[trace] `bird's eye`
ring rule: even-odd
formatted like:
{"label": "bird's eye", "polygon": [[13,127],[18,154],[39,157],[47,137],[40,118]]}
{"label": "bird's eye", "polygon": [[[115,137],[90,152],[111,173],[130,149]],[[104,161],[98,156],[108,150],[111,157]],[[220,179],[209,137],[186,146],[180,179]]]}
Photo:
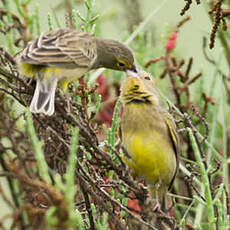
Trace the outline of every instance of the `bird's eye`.
{"label": "bird's eye", "polygon": [[148,76],[146,76],[145,78],[146,80],[150,80],[152,79]]}
{"label": "bird's eye", "polygon": [[124,67],[126,65],[124,63],[120,62],[118,62],[118,64],[120,67]]}

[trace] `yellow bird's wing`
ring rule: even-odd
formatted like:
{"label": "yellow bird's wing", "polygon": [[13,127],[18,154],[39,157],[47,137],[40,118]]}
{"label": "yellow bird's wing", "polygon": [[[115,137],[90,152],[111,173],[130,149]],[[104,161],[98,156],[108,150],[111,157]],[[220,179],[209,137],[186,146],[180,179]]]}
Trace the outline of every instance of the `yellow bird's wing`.
{"label": "yellow bird's wing", "polygon": [[79,67],[82,68],[90,68],[94,62],[97,56],[96,43],[94,36],[87,33],[69,29],[60,29],[45,33],[38,38],[30,42],[27,46],[23,51],[20,57],[20,61],[30,64],[37,65],[41,65],[54,67],[75,68]]}
{"label": "yellow bird's wing", "polygon": [[179,147],[178,149],[179,143],[179,139],[178,135],[176,131],[176,126],[175,122],[174,122],[172,117],[166,111],[165,121],[167,125],[171,141],[174,149],[176,160],[176,169],[172,179],[169,186],[168,190],[172,189],[171,188],[177,173],[179,166]]}
{"label": "yellow bird's wing", "polygon": [[[133,169],[135,164],[135,163],[132,159],[130,155],[124,146],[124,145],[121,144],[120,149],[122,154],[122,158],[127,165],[131,168]],[[121,141],[122,141],[122,136],[121,123],[118,123],[117,130],[117,134]]]}

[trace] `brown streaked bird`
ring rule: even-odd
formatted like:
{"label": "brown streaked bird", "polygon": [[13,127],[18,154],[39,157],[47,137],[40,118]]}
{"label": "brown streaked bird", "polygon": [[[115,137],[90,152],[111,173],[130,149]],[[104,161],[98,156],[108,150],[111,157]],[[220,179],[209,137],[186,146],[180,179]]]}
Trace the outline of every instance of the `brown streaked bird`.
{"label": "brown streaked bird", "polygon": [[171,188],[177,172],[179,163],[178,144],[178,138],[176,130],[176,126],[170,114],[162,107],[161,98],[158,89],[154,80],[149,73],[140,70],[137,74],[127,71],[127,75],[121,89],[121,97],[124,108],[119,129],[118,132],[122,142],[121,149],[123,153],[123,159],[136,176],[144,178],[149,188],[151,195],[156,201],[157,206],[161,206],[164,210],[166,192]]}
{"label": "brown streaked bird", "polygon": [[133,54],[129,48],[120,42],[114,40],[98,38],[88,33],[69,29],[59,29],[45,33],[36,39],[30,42],[20,55],[19,63],[19,70],[24,76],[36,79],[36,87],[30,106],[30,111],[34,113],[43,113],[49,116],[53,114],[55,110],[54,106],[55,96],[55,91],[58,83],[62,87],[64,91],[67,89],[68,83],[77,79],[90,70],[102,67],[122,71],[131,70],[136,71]]}

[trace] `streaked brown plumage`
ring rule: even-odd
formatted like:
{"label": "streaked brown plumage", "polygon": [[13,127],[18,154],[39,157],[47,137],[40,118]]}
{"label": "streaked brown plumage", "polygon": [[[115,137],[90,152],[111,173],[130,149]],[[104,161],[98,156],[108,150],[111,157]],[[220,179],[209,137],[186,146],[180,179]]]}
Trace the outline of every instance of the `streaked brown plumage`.
{"label": "streaked brown plumage", "polygon": [[69,29],[60,29],[45,33],[36,39],[30,42],[20,55],[20,72],[26,76],[35,78],[37,81],[35,92],[30,106],[30,110],[35,113],[43,113],[47,115],[52,115],[54,111],[54,104],[55,90],[58,82],[65,91],[69,82],[77,79],[89,70],[101,67],[124,71],[128,69],[136,70],[134,64],[134,59],[132,53],[129,48],[120,42],[108,39],[100,39],[88,33]]}

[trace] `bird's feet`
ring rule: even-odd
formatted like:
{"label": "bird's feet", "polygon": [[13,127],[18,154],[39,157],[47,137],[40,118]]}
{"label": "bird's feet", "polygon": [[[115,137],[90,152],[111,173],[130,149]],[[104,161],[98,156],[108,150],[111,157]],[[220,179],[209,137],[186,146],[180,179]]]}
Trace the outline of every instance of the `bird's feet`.
{"label": "bird's feet", "polygon": [[155,199],[157,200],[153,200],[156,201],[153,203],[155,203],[153,207],[153,212],[159,212],[161,210],[161,206],[160,205],[159,200]]}
{"label": "bird's feet", "polygon": [[145,201],[146,208],[147,206],[148,208],[148,209],[155,213],[160,211],[161,209],[161,207],[159,201],[156,199],[154,199],[150,196],[148,196]]}

